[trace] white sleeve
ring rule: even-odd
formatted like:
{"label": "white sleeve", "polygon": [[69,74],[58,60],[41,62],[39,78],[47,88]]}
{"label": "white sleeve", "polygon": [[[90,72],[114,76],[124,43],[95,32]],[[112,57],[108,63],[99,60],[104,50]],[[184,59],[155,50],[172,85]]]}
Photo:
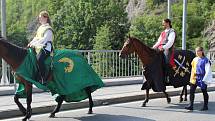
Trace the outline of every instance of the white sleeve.
{"label": "white sleeve", "polygon": [[161,40],[161,35],[160,35],[157,42],[156,42],[154,46],[153,44],[153,48],[158,48]]}
{"label": "white sleeve", "polygon": [[34,37],[33,40],[28,44],[31,45],[35,45],[33,44],[37,42],[37,41],[36,37],[35,39]]}
{"label": "white sleeve", "polygon": [[175,33],[173,30],[172,32],[170,32],[168,37],[168,41],[163,47],[165,50],[171,48],[174,43],[176,34]]}
{"label": "white sleeve", "polygon": [[47,30],[44,34],[44,37],[39,40],[38,41],[39,44],[44,44],[44,45],[49,41],[53,41],[53,34],[51,30]]}
{"label": "white sleeve", "polygon": [[206,84],[211,83],[213,79],[212,74],[211,66],[209,62],[207,64],[206,62],[205,69],[205,75],[202,81],[206,83]]}

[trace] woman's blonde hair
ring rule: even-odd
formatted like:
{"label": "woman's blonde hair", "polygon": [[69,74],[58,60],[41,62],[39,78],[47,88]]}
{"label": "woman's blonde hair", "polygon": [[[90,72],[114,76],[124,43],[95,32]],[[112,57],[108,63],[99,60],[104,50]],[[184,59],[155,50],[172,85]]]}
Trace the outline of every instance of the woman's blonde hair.
{"label": "woman's blonde hair", "polygon": [[198,51],[202,51],[202,56],[205,56],[203,47],[196,47],[196,49],[194,50]]}
{"label": "woman's blonde hair", "polygon": [[41,11],[39,14],[39,16],[43,16],[43,17],[47,18],[47,24],[48,22],[51,26],[51,21],[49,15],[50,14],[46,11]]}

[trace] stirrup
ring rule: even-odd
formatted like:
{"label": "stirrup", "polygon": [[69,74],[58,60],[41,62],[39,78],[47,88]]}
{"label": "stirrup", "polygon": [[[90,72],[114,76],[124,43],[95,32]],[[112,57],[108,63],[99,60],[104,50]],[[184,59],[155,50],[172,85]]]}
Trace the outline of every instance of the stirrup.
{"label": "stirrup", "polygon": [[45,80],[42,76],[40,82],[42,85],[47,85],[47,80]]}

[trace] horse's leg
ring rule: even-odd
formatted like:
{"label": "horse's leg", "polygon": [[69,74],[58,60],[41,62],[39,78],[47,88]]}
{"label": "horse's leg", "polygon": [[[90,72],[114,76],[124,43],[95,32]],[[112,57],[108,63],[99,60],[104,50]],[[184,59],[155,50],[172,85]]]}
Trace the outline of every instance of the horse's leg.
{"label": "horse's leg", "polygon": [[142,105],[142,107],[145,107],[146,106],[146,102],[147,104],[149,100],[149,89],[146,89],[146,94],[145,99]]}
{"label": "horse's leg", "polygon": [[20,103],[19,98],[20,98],[19,95],[15,94],[14,99],[14,101],[17,105],[20,111],[21,111],[24,116],[26,115],[26,110],[22,104]]}
{"label": "horse's leg", "polygon": [[60,109],[62,104],[65,97],[66,96],[60,95],[56,97],[58,98],[56,100],[58,104],[57,105],[53,111],[51,113],[49,117],[52,118],[56,117],[55,116],[55,113],[59,112]]}
{"label": "horse's leg", "polygon": [[184,95],[184,101],[187,101],[187,86],[182,87],[184,88],[184,93],[185,97]]}
{"label": "horse's leg", "polygon": [[182,102],[183,100],[183,95],[185,91],[185,86],[183,86],[183,88],[180,94],[180,97],[179,102]]}
{"label": "horse's leg", "polygon": [[25,89],[27,96],[27,101],[26,99],[27,107],[26,114],[24,118],[23,117],[23,121],[26,121],[28,118],[29,120],[32,114],[31,104],[32,102],[32,84],[31,83],[27,83],[26,81],[25,85]]}
{"label": "horse's leg", "polygon": [[85,90],[88,96],[89,102],[89,107],[88,114],[92,114],[93,113],[92,109],[94,105],[93,102],[91,94],[91,88],[89,87],[88,86]]}
{"label": "horse's leg", "polygon": [[163,91],[163,92],[165,95],[167,99],[167,103],[170,103],[171,102],[171,98],[169,96],[166,91]]}

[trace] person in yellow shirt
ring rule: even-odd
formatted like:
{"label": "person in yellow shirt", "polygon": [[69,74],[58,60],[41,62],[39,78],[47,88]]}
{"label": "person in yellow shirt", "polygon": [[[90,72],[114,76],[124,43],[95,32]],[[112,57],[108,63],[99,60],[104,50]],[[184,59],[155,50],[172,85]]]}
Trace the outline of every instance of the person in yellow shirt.
{"label": "person in yellow shirt", "polygon": [[191,64],[192,66],[190,81],[190,104],[184,108],[188,110],[193,110],[193,106],[195,94],[195,91],[198,85],[200,87],[204,97],[204,104],[202,108],[200,109],[201,111],[208,110],[208,102],[209,96],[207,92],[207,82],[209,82],[212,78],[212,74],[210,74],[211,70],[211,65],[209,60],[205,55],[202,47],[198,47],[194,50],[196,51],[196,56],[193,60]]}
{"label": "person in yellow shirt", "polygon": [[37,54],[37,59],[39,68],[39,72],[38,72],[40,77],[42,77],[39,80],[42,84],[46,83],[47,73],[46,75],[45,70],[46,70],[44,62],[47,57],[51,55],[50,54],[53,49],[52,43],[54,38],[53,31],[51,25],[51,23],[49,15],[47,11],[41,11],[39,14],[39,23],[41,24],[37,30],[36,36],[33,39],[28,45],[28,47],[34,48]]}

